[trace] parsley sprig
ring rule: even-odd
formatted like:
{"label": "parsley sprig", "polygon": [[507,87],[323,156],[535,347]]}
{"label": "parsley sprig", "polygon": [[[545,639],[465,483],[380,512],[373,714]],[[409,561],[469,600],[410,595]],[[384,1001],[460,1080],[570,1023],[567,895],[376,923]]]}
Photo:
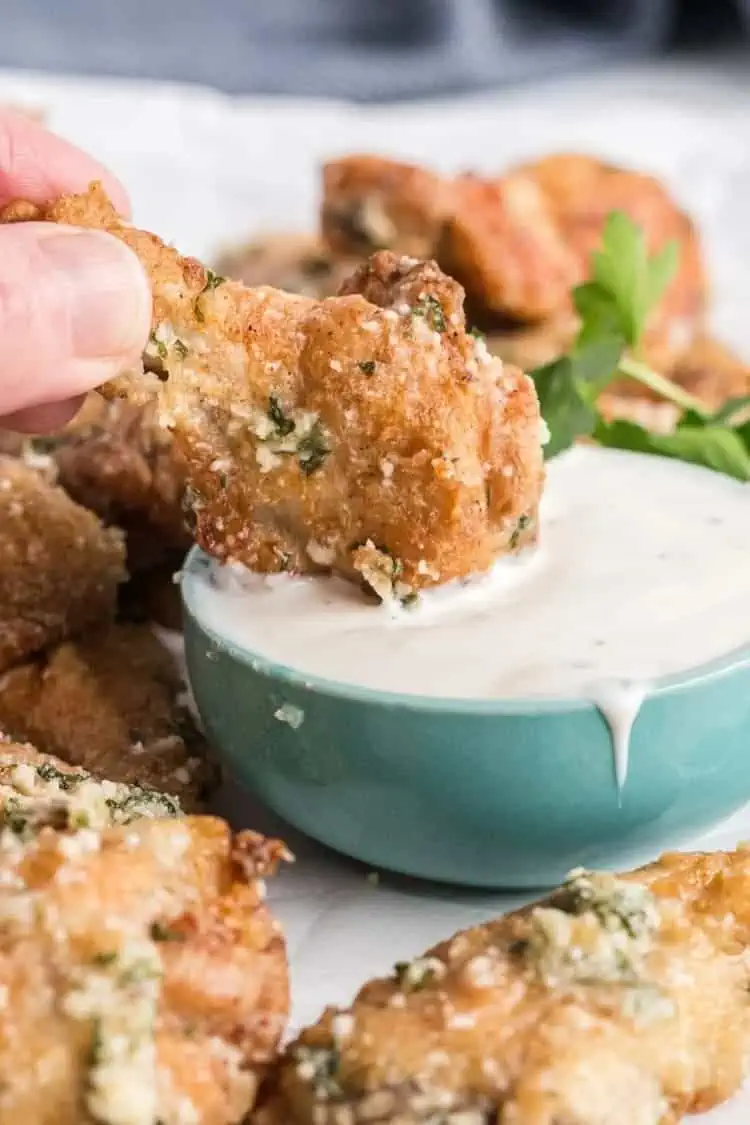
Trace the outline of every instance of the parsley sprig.
{"label": "parsley sprig", "polygon": [[[658,303],[677,270],[678,246],[671,242],[655,255],[649,255],[643,231],[623,213],[613,212],[606,221],[601,248],[592,255],[590,280],[574,289],[573,296],[581,327],[569,353],[531,372],[550,436],[545,452],[548,459],[570,447],[580,437],[588,436],[604,446],[670,457],[707,467],[744,481],[750,481],[750,395],[730,401],[716,413],[709,412],[704,403],[635,357],[650,314]],[[606,421],[596,406],[599,394],[617,377],[633,379],[679,409],[680,413],[674,432],[658,435],[629,420]]]}

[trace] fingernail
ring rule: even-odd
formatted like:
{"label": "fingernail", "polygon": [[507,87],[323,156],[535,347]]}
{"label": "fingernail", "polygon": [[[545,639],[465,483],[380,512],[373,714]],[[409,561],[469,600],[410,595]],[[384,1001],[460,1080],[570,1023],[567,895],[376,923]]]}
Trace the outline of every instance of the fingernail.
{"label": "fingernail", "polygon": [[145,274],[135,254],[115,238],[102,232],[59,228],[41,242],[40,247],[48,262],[67,289],[72,354],[77,358],[90,359],[130,358],[142,349],[147,340],[151,317],[151,293]]}

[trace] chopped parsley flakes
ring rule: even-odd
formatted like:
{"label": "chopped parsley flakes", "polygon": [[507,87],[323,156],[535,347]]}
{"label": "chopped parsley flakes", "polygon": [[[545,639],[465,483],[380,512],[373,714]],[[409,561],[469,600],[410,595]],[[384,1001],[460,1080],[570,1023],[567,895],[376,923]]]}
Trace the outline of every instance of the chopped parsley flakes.
{"label": "chopped parsley flakes", "polygon": [[436,298],[431,295],[422,296],[412,310],[413,315],[419,317],[423,317],[430,328],[436,332],[441,333],[445,332],[447,327],[444,313],[441,304]]}

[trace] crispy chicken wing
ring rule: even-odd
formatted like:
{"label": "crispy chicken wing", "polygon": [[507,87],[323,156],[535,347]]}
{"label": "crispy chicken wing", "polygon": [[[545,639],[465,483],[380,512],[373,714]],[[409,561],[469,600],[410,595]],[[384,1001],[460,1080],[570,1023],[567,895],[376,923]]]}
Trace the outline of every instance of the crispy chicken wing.
{"label": "crispy chicken wing", "polygon": [[179,796],[184,808],[195,808],[212,788],[217,773],[208,760],[205,740],[197,729],[185,701],[185,687],[171,654],[147,626],[118,624],[64,643],[32,662],[13,668],[0,677],[0,729],[101,777],[128,783],[140,782]]}
{"label": "crispy chicken wing", "polygon": [[419,168],[368,156],[353,156],[326,164],[323,173],[322,231],[332,249],[344,253],[366,253],[359,220],[347,236],[346,216],[366,216],[370,211],[381,219],[375,244],[397,251],[432,257],[465,287],[469,304],[481,327],[491,328],[494,319],[532,322],[572,318],[570,289],[588,276],[590,253],[598,246],[606,216],[613,210],[623,210],[642,227],[652,252],[674,238],[680,246],[679,270],[649,324],[645,345],[650,361],[662,369],[689,344],[701,324],[706,301],[706,286],[700,249],[695,228],[658,181],[646,175],[608,165],[587,156],[563,154],[509,170],[504,176],[486,179],[471,175],[445,180]]}
{"label": "crispy chicken wing", "polygon": [[411,963],[397,966],[393,978],[368,983],[348,1010],[329,1010],[290,1047],[262,1094],[256,1125],[338,1125],[342,1122],[410,1125],[438,1121],[455,1125],[669,1125],[685,1113],[703,1110],[731,1096],[743,1080],[750,1044],[747,951],[750,941],[750,851],[725,854],[670,856],[625,877],[577,871],[545,902],[457,935]]}
{"label": "crispy chicken wing", "polygon": [[273,1056],[286,1020],[288,985],[284,941],[263,902],[263,879],[286,854],[281,844],[247,832],[234,837],[223,822],[210,818],[174,819],[180,808],[150,790],[97,781],[22,747],[0,746],[0,862],[2,931],[0,935],[0,1125],[155,1125],[239,1125],[253,1102],[258,1081]]}
{"label": "crispy chicken wing", "polygon": [[[148,271],[154,289],[154,328],[146,359],[150,374],[135,372],[118,380],[115,390],[138,404],[158,398],[161,421],[170,428],[186,466],[189,508],[197,540],[212,554],[262,571],[334,569],[381,592],[387,584],[397,596],[487,569],[497,556],[534,540],[542,479],[541,422],[533,383],[521,372],[498,362],[465,331],[461,288],[433,264],[382,253],[363,266],[338,297],[319,302],[267,288],[247,289],[220,278],[150,235],[120,221],[99,186],[34,213],[38,218],[106,229],[133,247]],[[7,221],[29,217],[29,206],[9,205],[2,216]]]}
{"label": "crispy chicken wing", "polygon": [[184,553],[190,541],[185,525],[182,504],[184,482],[177,462],[171,451],[169,435],[157,423],[153,406],[138,408],[121,401],[112,402],[95,393],[88,397],[80,414],[61,433],[32,438],[0,430],[0,450],[24,457],[38,467],[42,467],[45,456],[49,458],[49,468],[61,485],[76,502],[98,514],[106,524],[121,527],[128,535],[128,567],[131,573],[150,568],[172,552]]}
{"label": "crispy chicken wing", "polygon": [[51,483],[45,473],[19,459],[0,456],[0,667],[0,672],[45,648],[113,617],[118,587],[125,577],[125,551],[121,531],[103,527],[97,516],[74,503],[62,489]]}
{"label": "crispy chicken wing", "polygon": [[327,163],[323,167],[323,196],[321,212],[321,230],[325,242],[336,254],[361,258],[384,248],[423,259],[434,258],[444,225],[454,210],[453,183],[421,167],[369,155],[355,155]]}

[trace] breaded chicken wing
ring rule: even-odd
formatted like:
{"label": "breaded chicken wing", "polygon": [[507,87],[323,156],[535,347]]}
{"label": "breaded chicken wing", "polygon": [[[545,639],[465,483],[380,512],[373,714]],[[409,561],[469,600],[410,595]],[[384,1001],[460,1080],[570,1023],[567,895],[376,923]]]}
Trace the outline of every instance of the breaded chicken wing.
{"label": "breaded chicken wing", "polygon": [[125,577],[125,550],[121,531],[103,526],[97,516],[73,502],[65,492],[45,478],[45,466],[41,471],[21,460],[0,455],[0,672],[41,650],[94,625],[113,619],[118,587]]}
{"label": "breaded chicken wing", "polygon": [[[253,290],[225,280],[119,219],[99,186],[34,213],[39,218],[107,230],[133,247],[148,271],[154,290],[154,328],[146,359],[150,373],[127,374],[112,388],[137,404],[158,399],[161,421],[173,430],[175,446],[185,461],[188,484],[187,503],[198,542],[212,554],[266,572],[332,569],[366,583],[378,593],[407,598],[417,589],[486,570],[498,556],[534,540],[543,473],[541,421],[533,383],[519,371],[502,365],[465,331],[461,288],[433,265],[385,253],[374,256],[336,297],[320,302],[266,288]],[[29,206],[11,204],[1,216],[7,221],[29,217]]]}
{"label": "breaded chicken wing", "polygon": [[421,167],[369,155],[355,155],[329,162],[323,166],[323,197],[321,211],[321,231],[326,245],[339,255],[363,258],[379,250],[386,249],[423,259],[434,258],[445,224],[455,209],[453,183]]}
{"label": "breaded chicken wing", "polygon": [[34,661],[15,667],[0,677],[0,730],[99,776],[125,783],[139,782],[178,796],[186,810],[199,806],[216,781],[216,771],[207,758],[207,747],[185,702],[185,687],[171,654],[147,626],[118,624],[64,643]]}
{"label": "breaded chicken wing", "polygon": [[369,211],[386,220],[378,225],[379,237],[369,243],[434,259],[464,286],[472,313],[483,328],[491,329],[494,317],[506,328],[508,320],[539,322],[572,316],[570,290],[588,276],[590,255],[598,246],[608,213],[623,210],[643,229],[651,252],[676,239],[681,253],[678,271],[650,321],[644,346],[650,360],[661,370],[690,343],[701,324],[706,302],[706,285],[700,248],[694,226],[657,180],[642,174],[604,164],[588,156],[562,154],[509,170],[503,176],[487,179],[469,175],[445,180],[417,167],[357,154],[328,164],[323,171],[322,231],[330,246],[341,253],[365,253],[359,227],[347,237],[347,224],[339,217],[367,215]]}
{"label": "breaded chicken wing", "polygon": [[98,514],[106,524],[122,527],[128,536],[128,567],[131,573],[148,568],[163,559],[168,552],[186,550],[190,542],[185,526],[182,505],[184,481],[172,452],[169,435],[157,423],[153,406],[140,409],[119,401],[109,402],[98,393],[89,395],[79,416],[60,433],[32,438],[0,431],[0,450],[22,456],[39,468],[49,456],[49,467],[61,485],[76,502]]}
{"label": "breaded chicken wing", "polygon": [[174,819],[179,808],[147,790],[94,781],[21,747],[3,746],[0,752],[0,989],[0,1125],[239,1125],[252,1105],[258,1081],[275,1052],[287,1015],[288,987],[284,940],[263,902],[263,879],[287,853],[280,844],[247,832],[234,837],[223,822],[210,818]]}
{"label": "breaded chicken wing", "polygon": [[397,966],[393,978],[368,983],[348,1010],[329,1010],[290,1047],[263,1091],[256,1125],[329,1125],[369,1123],[488,1125],[672,1125],[682,1114],[706,1109],[734,1094],[747,1070],[750,1035],[747,952],[750,942],[750,851],[708,855],[668,855],[651,866],[623,877],[576,871],[547,901],[455,936],[409,964]]}
{"label": "breaded chicken wing", "polygon": [[221,256],[216,265],[218,273],[251,287],[264,285],[290,292],[320,299],[336,294],[340,285],[355,269],[359,261],[336,256],[316,235],[280,233],[268,235],[235,248]]}
{"label": "breaded chicken wing", "polygon": [[[98,416],[69,433],[46,441],[44,445],[52,453],[58,469],[59,482],[77,502],[98,513],[105,522],[122,527],[131,539],[150,544],[160,555],[171,549],[186,550],[190,541],[185,527],[182,505],[184,482],[171,450],[169,435],[157,424],[153,407],[135,408],[121,401],[109,402],[101,398]],[[134,569],[131,557],[135,552],[129,549],[130,570]]]}

